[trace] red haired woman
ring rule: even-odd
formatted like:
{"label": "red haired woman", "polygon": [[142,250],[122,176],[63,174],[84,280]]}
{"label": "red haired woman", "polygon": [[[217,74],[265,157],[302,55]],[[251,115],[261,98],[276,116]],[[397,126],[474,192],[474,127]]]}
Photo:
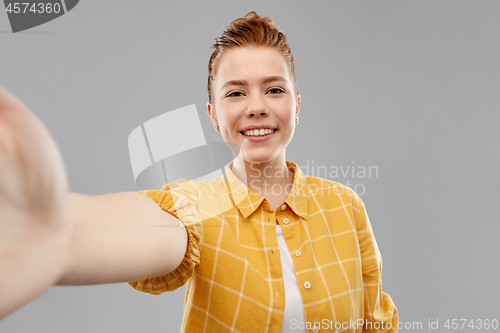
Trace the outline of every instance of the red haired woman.
{"label": "red haired woman", "polygon": [[[238,154],[222,175],[210,181],[169,183],[160,190],[120,193],[94,197],[67,193],[63,167],[56,148],[44,129],[21,103],[3,90],[0,94],[0,206],[2,210],[2,264],[9,268],[0,286],[1,294],[0,317],[6,315],[38,295],[52,285],[76,285],[124,282],[141,291],[157,295],[187,284],[182,332],[275,332],[362,331],[397,332],[397,311],[390,297],[381,290],[381,257],[362,201],[352,190],[336,182],[304,175],[295,163],[286,160],[285,154],[299,120],[301,97],[298,93],[295,72],[295,61],[284,35],[269,17],[262,17],[252,12],[230,24],[214,45],[209,65],[207,113],[223,140],[239,148]],[[27,277],[37,275],[36,283],[25,286],[17,281],[20,270]],[[26,195],[18,190],[28,188],[37,189]],[[38,267],[51,267],[40,275]],[[164,225],[170,228],[150,228],[151,225]]]}

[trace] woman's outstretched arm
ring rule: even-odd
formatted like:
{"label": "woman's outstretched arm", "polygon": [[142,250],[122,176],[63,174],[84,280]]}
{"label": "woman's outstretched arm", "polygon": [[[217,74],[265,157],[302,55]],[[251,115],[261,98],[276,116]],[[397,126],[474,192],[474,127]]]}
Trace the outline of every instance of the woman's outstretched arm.
{"label": "woman's outstretched arm", "polygon": [[185,255],[187,243],[187,236],[186,229],[176,217],[162,210],[155,202],[145,195],[133,192],[126,192],[97,196],[89,196],[77,194],[69,194],[69,220],[72,224],[71,237],[68,248],[68,261],[57,285],[82,285],[126,282],[168,274],[177,268]]}
{"label": "woman's outstretched arm", "polygon": [[164,211],[149,198],[138,193],[129,192],[97,196],[88,196],[68,193],[66,176],[61,157],[49,134],[43,126],[21,102],[0,87],[0,319],[41,295],[49,288],[55,285],[81,285],[131,281],[169,273],[179,265],[185,253],[187,242],[186,230],[174,216]]}

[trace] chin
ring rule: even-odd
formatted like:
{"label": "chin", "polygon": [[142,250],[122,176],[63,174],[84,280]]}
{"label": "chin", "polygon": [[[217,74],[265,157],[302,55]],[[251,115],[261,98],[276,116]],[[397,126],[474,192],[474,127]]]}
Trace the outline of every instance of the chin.
{"label": "chin", "polygon": [[258,152],[260,151],[254,151],[250,152],[243,152],[243,159],[248,162],[259,163],[263,163],[268,162],[278,157],[278,153],[277,155],[276,152],[264,151]]}

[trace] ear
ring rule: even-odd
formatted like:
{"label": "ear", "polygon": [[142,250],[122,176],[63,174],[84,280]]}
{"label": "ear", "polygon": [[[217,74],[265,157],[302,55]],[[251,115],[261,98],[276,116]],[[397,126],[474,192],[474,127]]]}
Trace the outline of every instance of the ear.
{"label": "ear", "polygon": [[296,118],[300,117],[299,116],[300,110],[301,101],[301,97],[299,94],[297,98],[296,109]]}
{"label": "ear", "polygon": [[207,103],[207,112],[209,117],[210,117],[212,122],[214,126],[218,125],[218,122],[217,117],[215,112],[215,108],[213,108],[211,104],[208,101]]}

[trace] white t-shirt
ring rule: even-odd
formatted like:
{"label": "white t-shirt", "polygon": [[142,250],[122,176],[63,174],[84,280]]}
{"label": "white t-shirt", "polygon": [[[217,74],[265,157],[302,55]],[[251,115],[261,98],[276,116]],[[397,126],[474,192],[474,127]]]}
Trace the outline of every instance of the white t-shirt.
{"label": "white t-shirt", "polygon": [[[278,244],[280,252],[281,263],[284,282],[285,296],[285,306],[283,322],[281,329],[281,333],[287,333],[308,332],[305,328],[305,320],[303,305],[292,259],[288,249],[280,226],[277,223],[276,228],[276,232]],[[297,328],[293,329],[291,328],[300,326],[304,328],[302,329]],[[292,323],[296,323],[293,326]]]}

